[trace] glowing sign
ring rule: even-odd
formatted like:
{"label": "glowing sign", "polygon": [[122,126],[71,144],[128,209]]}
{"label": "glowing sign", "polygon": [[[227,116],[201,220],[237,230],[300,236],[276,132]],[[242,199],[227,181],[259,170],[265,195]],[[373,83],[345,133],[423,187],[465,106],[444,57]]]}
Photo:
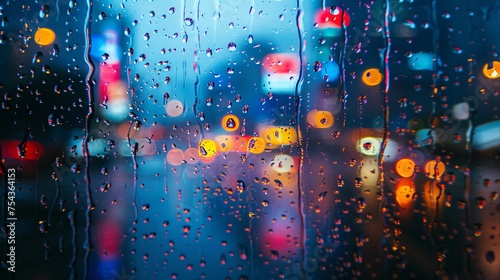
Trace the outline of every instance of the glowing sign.
{"label": "glowing sign", "polygon": [[278,93],[291,93],[295,92],[295,86],[298,81],[299,69],[299,61],[297,55],[281,53],[282,54],[270,54],[264,57],[261,62],[263,83],[268,86],[268,90]]}
{"label": "glowing sign", "polygon": [[329,9],[321,10],[317,12],[315,18],[316,26],[321,29],[333,28],[338,29],[342,28],[343,25],[348,26],[350,25],[350,21],[351,19],[349,14],[345,11],[340,8],[336,7],[333,9]]}

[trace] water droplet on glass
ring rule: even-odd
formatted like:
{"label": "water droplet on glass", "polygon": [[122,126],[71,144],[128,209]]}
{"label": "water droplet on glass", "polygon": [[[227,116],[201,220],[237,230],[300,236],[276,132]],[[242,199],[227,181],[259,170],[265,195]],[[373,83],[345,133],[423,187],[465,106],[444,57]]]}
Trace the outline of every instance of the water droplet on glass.
{"label": "water droplet on glass", "polygon": [[184,20],[184,24],[187,26],[192,26],[193,24],[194,23],[192,18],[185,18]]}
{"label": "water droplet on glass", "polygon": [[272,259],[277,260],[279,259],[279,252],[275,250],[271,250],[271,253]]}
{"label": "water droplet on glass", "polygon": [[492,263],[495,261],[495,252],[490,250],[491,251],[486,252],[486,253],[485,257],[487,262]]}
{"label": "water droplet on glass", "polygon": [[39,17],[41,18],[45,18],[49,17],[50,11],[50,6],[48,5],[43,5],[42,4],[41,9],[39,13]]}
{"label": "water droplet on glass", "polygon": [[324,192],[321,192],[318,196],[318,200],[317,198],[318,202],[319,202],[323,200],[327,193],[325,190]]}
{"label": "water droplet on glass", "polygon": [[235,43],[234,42],[230,42],[228,45],[228,50],[231,51],[236,51],[236,47],[237,47]]}

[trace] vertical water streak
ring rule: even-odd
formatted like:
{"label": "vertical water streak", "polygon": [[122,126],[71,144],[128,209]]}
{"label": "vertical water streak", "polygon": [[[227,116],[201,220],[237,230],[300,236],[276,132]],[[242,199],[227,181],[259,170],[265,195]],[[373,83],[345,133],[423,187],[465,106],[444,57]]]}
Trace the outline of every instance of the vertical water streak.
{"label": "vertical water streak", "polygon": [[341,98],[343,105],[343,120],[342,124],[344,128],[346,126],[347,114],[347,103],[348,95],[346,87],[346,75],[345,64],[348,42],[348,36],[347,29],[345,25],[344,16],[345,10],[343,7],[342,12],[342,29],[344,37],[344,43],[342,49],[342,51],[340,57],[340,63],[342,70],[342,74],[340,78],[341,79],[342,93],[342,98]]}
{"label": "vertical water streak", "polygon": [[[185,39],[188,37],[185,27],[186,11],[186,0],[182,0],[181,9],[181,13],[180,11],[181,17],[180,23],[181,25],[181,29],[183,36],[183,42],[185,43],[189,40]],[[182,88],[185,93],[186,86],[187,68],[186,62],[186,59],[183,59],[182,64],[182,74],[183,86]],[[185,116],[187,112],[186,99],[184,95],[183,102],[183,116]],[[183,56],[185,53],[185,47],[183,47],[182,50]]]}
{"label": "vertical water streak", "polygon": [[[439,71],[438,67],[439,41],[439,27],[437,17],[437,5],[436,0],[432,0],[431,12],[432,16],[433,48],[434,58],[433,65],[432,88],[432,92],[431,96],[433,100],[432,103],[433,104],[432,111],[432,117],[431,119],[433,123],[436,116],[436,110],[438,90],[439,89],[438,85]],[[439,192],[435,200],[435,208],[434,219],[433,223],[437,224],[439,214],[440,210],[439,206],[439,199],[441,198],[442,192],[441,188],[437,185],[439,189]],[[434,174],[433,182],[438,182],[438,166],[439,160],[436,160],[436,163],[434,167]],[[431,194],[434,195],[434,188],[435,184],[431,184]],[[435,245],[434,235],[430,234],[432,244]],[[436,140],[437,139],[433,139],[433,147]],[[434,229],[434,227],[431,227],[430,230]],[[434,123],[431,127],[434,128]],[[434,151],[435,147],[431,150]]]}
{"label": "vertical water streak", "polygon": [[85,250],[84,264],[83,266],[84,274],[83,279],[87,280],[88,276],[89,264],[88,264],[91,248],[90,232],[91,218],[90,214],[93,209],[93,203],[91,193],[90,164],[90,154],[88,145],[90,136],[90,124],[94,114],[94,106],[93,85],[92,81],[95,69],[90,57],[90,51],[91,45],[90,36],[92,17],[92,8],[93,4],[92,0],[86,0],[87,10],[84,27],[85,37],[85,48],[84,59],[89,69],[86,78],[86,84],[88,103],[88,110],[85,122],[85,135],[82,141],[82,150],[85,160],[85,168],[84,177],[86,184],[86,205],[85,218],[86,222],[85,231],[85,240],[83,246]]}
{"label": "vertical water streak", "polygon": [[213,37],[212,39],[214,44],[213,47],[216,48],[216,44],[217,40],[216,41],[217,29],[217,21],[220,16],[220,8],[221,4],[220,0],[214,0],[215,12],[213,13],[215,13],[213,17],[214,24],[213,29]]}
{"label": "vertical water streak", "polygon": [[[387,145],[389,132],[389,96],[390,82],[389,59],[391,48],[391,41],[389,25],[390,5],[390,0],[385,0],[384,24],[383,28],[384,32],[383,35],[385,39],[385,46],[383,58],[384,80],[384,88],[382,93],[383,99],[383,110],[384,118],[383,135],[381,143],[380,150],[378,157],[378,161],[380,172],[380,176],[379,180],[380,184],[380,195],[381,197],[379,209],[381,217],[380,221],[381,229],[386,228],[386,222],[384,214],[382,210],[387,202],[385,197],[384,190],[384,152]],[[381,243],[381,250],[385,242],[385,238],[382,234]],[[387,260],[383,257],[385,268],[387,268]],[[384,272],[388,272],[385,269]]]}
{"label": "vertical water streak", "polygon": [[[384,122],[383,131],[383,136],[381,144],[380,151],[378,159],[379,163],[379,168],[381,169],[380,182],[384,182],[384,152],[387,145],[389,132],[389,95],[388,97],[390,86],[390,68],[389,59],[391,48],[391,40],[389,26],[390,4],[390,0],[386,0],[385,10],[384,17],[384,30],[385,46],[383,58],[384,66],[383,64],[384,74],[383,105]],[[382,195],[383,197],[383,186],[381,186]]]}
{"label": "vertical water streak", "polygon": [[53,210],[60,196],[60,187],[59,183],[58,178],[54,178],[56,188],[56,192],[54,200],[50,208],[47,221],[48,223],[49,228],[51,228],[52,224],[51,223],[51,219]]}
{"label": "vertical water streak", "polygon": [[76,256],[76,233],[77,235],[75,220],[75,211],[73,210],[69,212],[67,217],[68,217],[70,224],[72,235],[71,239],[72,249],[71,259],[69,263],[70,273],[70,279],[78,279],[75,268]]}
{"label": "vertical water streak", "polygon": [[193,69],[195,73],[194,94],[194,100],[192,108],[194,116],[197,120],[199,128],[201,139],[205,138],[204,137],[204,133],[201,121],[198,117],[198,103],[200,88],[200,78],[201,80],[200,71],[200,67],[198,61],[199,60],[198,55],[201,48],[201,39],[199,27],[200,13],[200,0],[194,0],[194,8],[196,15],[194,26],[197,33],[195,37],[195,47],[193,61]]}
{"label": "vertical water streak", "polygon": [[56,5],[55,3],[56,7],[56,21],[59,21],[60,10],[59,6],[60,6],[59,0],[56,0]]}
{"label": "vertical water streak", "polygon": [[302,278],[306,278],[306,274],[304,270],[306,263],[305,253],[306,247],[306,233],[305,224],[304,199],[305,194],[303,184],[304,148],[302,144],[302,140],[300,124],[301,94],[301,88],[304,81],[304,71],[306,71],[305,62],[306,64],[305,48],[306,48],[304,32],[303,31],[303,17],[302,10],[303,0],[297,0],[297,8],[296,23],[299,41],[299,60],[300,64],[299,69],[299,77],[298,77],[295,89],[295,110],[294,110],[298,136],[298,144],[300,156],[298,178],[298,206],[300,218],[300,237],[301,255],[302,261],[301,266]]}
{"label": "vertical water streak", "polygon": [[[132,128],[133,124],[133,121],[130,121],[130,122],[126,137],[127,137],[127,143],[128,147],[130,147],[132,155],[134,173],[133,174],[133,187],[134,185],[133,194],[133,203],[132,203],[134,207],[134,222],[137,222],[138,218],[137,194],[137,180],[138,178],[137,173],[138,165],[137,160],[138,142],[136,142],[132,145],[130,137],[130,132]],[[133,104],[133,100],[131,100],[131,104]]]}

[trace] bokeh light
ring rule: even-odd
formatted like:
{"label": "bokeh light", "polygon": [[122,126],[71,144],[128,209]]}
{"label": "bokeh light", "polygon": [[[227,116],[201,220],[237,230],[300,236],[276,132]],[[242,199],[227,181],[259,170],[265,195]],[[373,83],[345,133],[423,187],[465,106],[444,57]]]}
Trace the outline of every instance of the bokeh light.
{"label": "bokeh light", "polygon": [[374,86],[379,85],[382,81],[383,76],[379,69],[375,68],[371,68],[364,71],[361,78],[363,83],[368,86]]}
{"label": "bokeh light", "polygon": [[37,30],[34,37],[34,40],[38,45],[43,46],[47,46],[51,44],[55,41],[56,37],[56,36],[55,32],[51,29],[47,28],[41,28]]}

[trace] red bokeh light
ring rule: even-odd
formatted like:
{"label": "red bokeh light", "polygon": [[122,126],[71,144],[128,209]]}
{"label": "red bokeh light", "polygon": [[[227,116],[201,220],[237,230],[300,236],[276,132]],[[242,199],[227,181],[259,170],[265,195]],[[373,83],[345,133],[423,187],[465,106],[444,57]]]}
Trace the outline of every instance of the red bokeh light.
{"label": "red bokeh light", "polygon": [[342,22],[345,26],[349,26],[351,21],[350,16],[347,11],[345,11],[339,8],[335,8],[333,9],[329,9],[321,10],[316,13],[315,20],[317,27],[322,29],[331,28],[342,28]]}

